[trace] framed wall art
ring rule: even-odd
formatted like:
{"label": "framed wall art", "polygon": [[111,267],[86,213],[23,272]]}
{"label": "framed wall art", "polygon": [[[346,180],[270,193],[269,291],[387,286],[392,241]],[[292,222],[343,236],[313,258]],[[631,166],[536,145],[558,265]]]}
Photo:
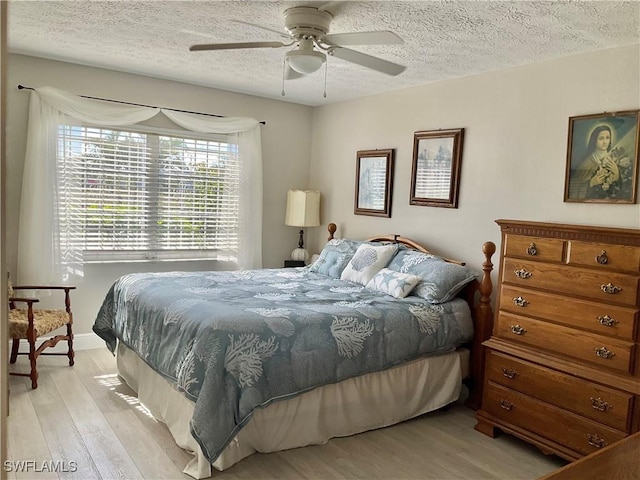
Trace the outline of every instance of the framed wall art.
{"label": "framed wall art", "polygon": [[410,197],[410,204],[415,205],[457,208],[459,187],[464,129],[456,129],[429,131],[419,131],[414,133],[414,143]]}
{"label": "framed wall art", "polygon": [[615,203],[635,204],[637,194],[639,135],[638,130],[640,110],[569,117],[567,158],[566,163],[564,202]]}
{"label": "framed wall art", "polygon": [[355,207],[353,212],[358,215],[365,215],[385,217],[391,217],[391,202],[393,182],[394,149],[383,149],[381,150],[372,150],[358,151],[356,157]]}

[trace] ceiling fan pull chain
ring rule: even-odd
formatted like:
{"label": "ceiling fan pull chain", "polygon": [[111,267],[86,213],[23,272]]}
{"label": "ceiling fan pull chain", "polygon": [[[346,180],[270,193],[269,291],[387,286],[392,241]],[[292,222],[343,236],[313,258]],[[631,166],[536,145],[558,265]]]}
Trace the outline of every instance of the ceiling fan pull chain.
{"label": "ceiling fan pull chain", "polygon": [[282,87],[281,96],[285,97],[285,84],[286,66],[286,59],[287,58],[283,59],[283,70],[282,83]]}
{"label": "ceiling fan pull chain", "polygon": [[327,96],[326,90],[327,82],[327,78],[328,60],[328,56],[325,62],[325,68],[324,83],[324,87],[323,98],[326,98]]}

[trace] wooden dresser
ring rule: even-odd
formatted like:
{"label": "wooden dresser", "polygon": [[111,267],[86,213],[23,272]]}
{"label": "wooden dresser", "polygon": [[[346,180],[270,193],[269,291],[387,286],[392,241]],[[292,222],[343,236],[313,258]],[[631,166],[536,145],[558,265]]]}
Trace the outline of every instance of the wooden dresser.
{"label": "wooden dresser", "polygon": [[640,230],[502,220],[496,220],[502,231],[498,293],[492,337],[484,343],[486,352],[482,407],[477,413],[476,429],[493,437],[499,428],[536,445],[545,453],[552,453],[568,460],[578,459],[640,430]]}
{"label": "wooden dresser", "polygon": [[567,465],[545,476],[537,480],[636,480],[640,477],[640,431],[630,436]]}

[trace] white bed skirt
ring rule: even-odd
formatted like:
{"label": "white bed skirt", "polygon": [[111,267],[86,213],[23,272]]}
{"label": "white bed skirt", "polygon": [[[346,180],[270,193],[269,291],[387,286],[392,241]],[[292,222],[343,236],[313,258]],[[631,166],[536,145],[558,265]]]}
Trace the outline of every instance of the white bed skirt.
{"label": "white bed skirt", "polygon": [[461,390],[461,379],[467,376],[469,352],[464,349],[442,355],[418,359],[382,372],[375,372],[311,390],[293,398],[273,403],[265,408],[256,410],[252,418],[212,465],[208,463],[195,439],[190,434],[189,423],[195,404],[173,388],[169,382],[149,367],[131,350],[120,343],[117,352],[118,372],[127,384],[137,392],[139,400],[157,419],[167,424],[178,446],[194,454],[194,459],[187,464],[183,472],[198,479],[212,476],[211,466],[221,471],[256,452],[267,453],[316,444],[322,444],[334,437],[347,436],[391,425],[437,409],[457,400]]}

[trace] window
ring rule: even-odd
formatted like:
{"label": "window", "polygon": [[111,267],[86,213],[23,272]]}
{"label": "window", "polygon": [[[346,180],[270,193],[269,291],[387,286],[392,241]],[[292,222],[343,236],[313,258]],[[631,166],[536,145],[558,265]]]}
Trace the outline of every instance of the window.
{"label": "window", "polygon": [[190,131],[187,136],[171,132],[151,130],[129,131],[76,125],[59,127],[58,154],[58,219],[60,223],[60,243],[71,251],[83,251],[84,261],[111,261],[183,258],[204,258],[228,259],[237,257],[238,241],[239,168],[237,145],[226,142],[224,136],[200,137]]}

